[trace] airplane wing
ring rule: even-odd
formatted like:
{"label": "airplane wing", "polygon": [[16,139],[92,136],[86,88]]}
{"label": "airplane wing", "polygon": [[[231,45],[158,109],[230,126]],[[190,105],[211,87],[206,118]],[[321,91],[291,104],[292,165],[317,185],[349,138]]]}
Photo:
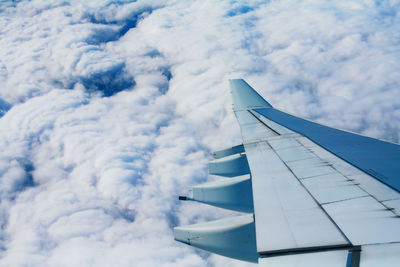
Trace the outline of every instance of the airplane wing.
{"label": "airplane wing", "polygon": [[176,240],[214,253],[267,266],[339,266],[343,267],[400,266],[400,146],[395,144],[324,126],[286,113],[274,108],[242,79],[230,80],[235,114],[241,129],[243,144],[212,153],[215,160],[209,163],[210,174],[224,176],[221,180],[193,187],[191,196],[180,197],[181,200],[191,200],[244,213],[240,216],[194,225],[174,227],[174,235]]}

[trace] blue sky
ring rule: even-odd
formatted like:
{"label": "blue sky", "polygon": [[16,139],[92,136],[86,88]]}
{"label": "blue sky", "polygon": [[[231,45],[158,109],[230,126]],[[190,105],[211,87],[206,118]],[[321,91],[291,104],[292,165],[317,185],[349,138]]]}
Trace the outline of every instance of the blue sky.
{"label": "blue sky", "polygon": [[201,252],[173,241],[172,227],[230,216],[231,212],[195,204],[178,203],[177,196],[193,185],[217,178],[208,176],[206,166],[212,150],[241,143],[240,131],[232,111],[228,85],[229,78],[243,78],[274,106],[285,111],[335,127],[394,142],[400,140],[400,26],[399,1],[83,1],[32,1],[0,2],[0,218],[2,230],[0,234],[0,265],[9,266],[37,265],[42,266],[116,266],[227,266],[244,266],[248,264]]}

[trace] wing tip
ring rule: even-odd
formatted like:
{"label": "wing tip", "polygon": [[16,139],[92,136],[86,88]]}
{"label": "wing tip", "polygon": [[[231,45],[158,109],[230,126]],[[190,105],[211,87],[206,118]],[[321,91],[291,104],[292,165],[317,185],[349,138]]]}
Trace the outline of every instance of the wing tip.
{"label": "wing tip", "polygon": [[255,90],[243,79],[230,79],[229,81],[231,90],[234,107],[235,109],[252,108],[270,108],[273,106],[269,103]]}

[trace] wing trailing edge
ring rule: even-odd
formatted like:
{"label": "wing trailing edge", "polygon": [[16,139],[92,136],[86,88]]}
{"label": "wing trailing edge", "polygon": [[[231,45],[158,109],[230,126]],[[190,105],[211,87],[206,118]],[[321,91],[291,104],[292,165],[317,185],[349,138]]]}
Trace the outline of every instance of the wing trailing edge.
{"label": "wing trailing edge", "polygon": [[244,175],[242,176],[234,177],[227,179],[210,182],[193,187],[192,192],[192,196],[187,197],[183,200],[188,200],[195,201],[214,206],[222,208],[241,212],[252,213],[254,210],[253,205],[251,180],[250,175]]}
{"label": "wing trailing edge", "polygon": [[246,155],[243,153],[239,153],[241,154],[236,154],[232,155],[209,162],[209,174],[216,175],[228,177],[232,177],[244,175],[250,173],[249,165],[248,164]]}
{"label": "wing trailing edge", "polygon": [[239,144],[241,145],[238,145],[224,149],[217,151],[213,152],[212,155],[215,158],[213,159],[218,159],[232,155],[236,154],[243,153],[245,152],[243,144]]}
{"label": "wing trailing edge", "polygon": [[252,262],[258,262],[258,255],[256,251],[255,233],[254,226],[254,220],[252,214],[223,219],[215,221],[174,228],[174,235],[176,240],[201,249],[225,256],[241,260]]}

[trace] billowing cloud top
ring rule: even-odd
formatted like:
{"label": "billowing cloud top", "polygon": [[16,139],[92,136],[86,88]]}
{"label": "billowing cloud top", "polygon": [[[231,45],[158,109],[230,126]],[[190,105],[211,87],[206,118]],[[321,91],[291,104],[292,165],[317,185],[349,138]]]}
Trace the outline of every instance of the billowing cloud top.
{"label": "billowing cloud top", "polygon": [[203,221],[227,216],[230,212],[194,204],[179,204],[176,196],[193,185],[214,177],[207,177],[206,166],[211,150],[240,143],[240,133],[232,112],[227,79],[243,77],[277,108],[332,126],[395,142],[400,140],[400,34],[400,6],[392,1],[273,1],[266,3],[262,1],[56,1],[34,0],[30,1],[1,1],[0,9],[0,266],[227,266],[243,266],[247,264],[198,251],[173,241],[172,226]]}

